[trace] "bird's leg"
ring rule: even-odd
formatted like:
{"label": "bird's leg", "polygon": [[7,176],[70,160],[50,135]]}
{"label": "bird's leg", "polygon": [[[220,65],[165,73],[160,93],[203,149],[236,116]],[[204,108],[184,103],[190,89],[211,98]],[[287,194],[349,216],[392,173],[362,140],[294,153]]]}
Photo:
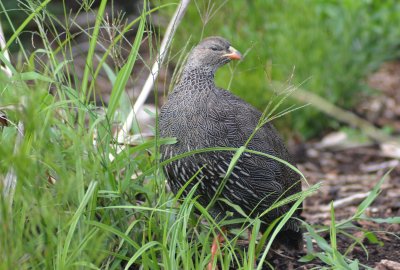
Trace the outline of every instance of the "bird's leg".
{"label": "bird's leg", "polygon": [[[207,268],[207,270],[215,270],[213,267],[213,262],[218,250],[225,239],[222,233],[220,232],[214,239],[211,248],[211,258]],[[222,228],[222,232],[225,233],[227,229],[223,228]],[[217,267],[216,269],[218,269]]]}

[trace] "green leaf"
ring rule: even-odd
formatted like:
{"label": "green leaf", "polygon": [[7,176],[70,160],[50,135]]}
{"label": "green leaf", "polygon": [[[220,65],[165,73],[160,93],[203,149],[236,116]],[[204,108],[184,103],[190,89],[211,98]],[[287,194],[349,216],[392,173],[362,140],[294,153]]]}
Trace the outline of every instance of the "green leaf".
{"label": "green leaf", "polygon": [[143,36],[146,19],[145,15],[144,11],[143,11],[138,29],[136,33],[136,37],[126,63],[121,69],[118,73],[114,86],[112,90],[108,107],[107,113],[108,119],[111,119],[115,112],[119,103],[123,91],[124,91],[129,78],[131,75],[139,50]]}
{"label": "green leaf", "polygon": [[54,83],[54,80],[48,77],[43,75],[36,72],[27,72],[23,73],[18,73],[13,76],[12,79],[15,81],[24,80],[22,81],[33,80],[39,80],[44,81],[50,83]]}
{"label": "green leaf", "polygon": [[321,236],[317,234],[313,227],[306,223],[304,223],[308,232],[309,232],[311,237],[315,240],[318,246],[323,250],[329,253],[332,253],[332,248],[325,239],[321,237]]}
{"label": "green leaf", "polygon": [[218,201],[221,201],[233,208],[234,210],[242,216],[246,218],[248,218],[248,216],[239,205],[233,203],[228,200],[223,198],[219,198]]}
{"label": "green leaf", "polygon": [[8,40],[5,48],[2,48],[2,53],[5,49],[6,51],[11,45],[18,37],[24,29],[29,23],[29,22],[35,18],[39,12],[47,6],[47,4],[51,2],[51,0],[45,0],[39,5],[37,7],[34,11],[35,12],[31,12],[28,17],[24,20],[18,28]]}
{"label": "green leaf", "polygon": [[271,236],[264,251],[261,259],[259,264],[258,265],[257,270],[261,270],[262,269],[262,265],[265,260],[274,240],[282,229],[286,223],[292,216],[306,197],[304,196],[303,196],[297,200],[291,207],[289,211],[285,214],[276,227]]}
{"label": "green leaf", "polygon": [[[112,68],[105,62],[102,65],[102,67],[107,76],[107,77],[110,81],[112,86],[114,86],[117,77],[116,75]],[[99,61],[101,61],[101,59],[97,56],[96,56]]]}
{"label": "green leaf", "polygon": [[159,145],[168,144],[172,144],[176,143],[176,139],[174,138],[163,138],[157,140],[153,139],[133,147],[128,147],[126,148],[117,155],[113,161],[111,166],[111,170],[117,168],[118,164],[122,164],[126,159],[128,157],[135,153],[137,153],[148,149],[153,147],[158,143]]}
{"label": "green leaf", "polygon": [[321,252],[314,254],[322,261],[328,265],[332,265],[334,264],[331,257],[324,253]]}
{"label": "green leaf", "polygon": [[[334,208],[333,204],[333,201],[331,201],[330,209],[331,217],[330,232],[331,246],[334,251],[338,250],[337,249],[337,245],[336,240],[337,240],[336,235],[335,216]],[[335,253],[332,254],[335,256]],[[334,258],[335,260],[335,257]]]}
{"label": "green leaf", "polygon": [[385,244],[381,241],[379,241],[379,240],[375,233],[374,233],[370,231],[366,232],[364,232],[364,236],[367,238],[370,243],[375,244],[379,244],[377,245],[382,246]]}
{"label": "green leaf", "polygon": [[148,250],[155,246],[159,245],[161,244],[155,241],[150,241],[152,242],[149,242],[144,245],[139,249],[135,253],[128,262],[125,267],[125,270],[131,269],[130,266],[144,253]]}
{"label": "green leaf", "polygon": [[72,218],[69,225],[70,226],[65,241],[62,251],[61,256],[61,264],[60,268],[63,269],[66,267],[66,263],[70,245],[76,228],[78,224],[79,220],[83,214],[85,208],[92,196],[95,191],[97,184],[97,182],[92,181],[89,185],[85,195],[84,196],[78,208]]}
{"label": "green leaf", "polygon": [[95,226],[108,232],[120,237],[122,239],[128,243],[133,247],[138,250],[140,248],[139,244],[132,240],[127,233],[124,233],[118,230],[113,227],[100,222],[94,221],[86,221],[87,224]]}
{"label": "green leaf", "polygon": [[317,257],[313,254],[308,254],[302,257],[297,261],[301,262],[306,263],[311,261],[315,259]]}
{"label": "green leaf", "polygon": [[400,224],[400,217],[396,217],[380,218],[372,218],[361,216],[362,219],[370,221],[377,223],[381,223],[396,224]]}
{"label": "green leaf", "polygon": [[[89,40],[90,40],[89,50],[88,50],[87,54],[85,67],[83,73],[81,88],[81,102],[85,102],[85,98],[86,98],[89,79],[90,76],[92,72],[93,66],[93,57],[95,53],[95,50],[98,44],[97,45],[98,36],[100,31],[101,25],[107,2],[107,0],[101,0],[100,5],[97,10],[96,18],[95,23],[92,34]],[[97,77],[93,77],[93,82],[96,78]]]}
{"label": "green leaf", "polygon": [[353,270],[359,270],[359,263],[357,259],[355,260],[349,264],[350,269]]}
{"label": "green leaf", "polygon": [[374,187],[372,191],[371,191],[366,199],[364,199],[362,203],[358,206],[357,210],[354,216],[354,218],[357,218],[364,213],[366,209],[370,206],[379,194],[381,190],[380,189],[383,183],[386,179],[389,174],[391,173],[392,169],[391,169],[382,177]]}

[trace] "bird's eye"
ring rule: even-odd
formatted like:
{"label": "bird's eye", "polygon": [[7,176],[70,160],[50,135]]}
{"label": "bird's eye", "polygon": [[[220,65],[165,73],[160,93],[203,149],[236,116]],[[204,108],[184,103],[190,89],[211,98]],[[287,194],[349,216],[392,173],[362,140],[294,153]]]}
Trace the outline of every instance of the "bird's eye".
{"label": "bird's eye", "polygon": [[214,51],[218,51],[221,50],[217,47],[211,47],[210,49]]}

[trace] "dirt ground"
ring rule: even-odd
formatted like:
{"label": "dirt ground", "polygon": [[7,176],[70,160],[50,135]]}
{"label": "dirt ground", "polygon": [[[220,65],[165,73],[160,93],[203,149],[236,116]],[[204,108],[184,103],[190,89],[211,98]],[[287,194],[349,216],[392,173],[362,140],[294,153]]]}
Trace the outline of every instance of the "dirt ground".
{"label": "dirt ground", "polygon": [[[368,217],[383,218],[400,216],[400,168],[398,160],[382,156],[379,146],[374,145],[341,150],[316,149],[316,143],[309,143],[303,157],[305,161],[299,164],[299,168],[305,175],[311,185],[322,181],[322,188],[314,195],[305,201],[303,215],[307,222],[314,225],[319,224],[330,225],[330,210],[329,206],[331,201],[338,203],[335,209],[335,214],[338,221],[348,219],[356,212],[356,208],[374,186],[390,168],[395,167],[383,184],[381,194],[366,212]],[[368,256],[359,245],[355,246],[348,255],[349,259],[358,259],[361,263],[375,268],[383,260],[388,260],[396,262],[400,261],[400,224],[379,224],[367,221],[360,221],[354,224],[359,228],[347,232],[360,239],[368,251]],[[339,233],[337,243],[342,255],[355,241]],[[310,269],[314,267],[324,265],[319,262],[304,264],[293,262],[292,269]],[[379,243],[372,243],[363,236],[362,230],[373,231],[379,239]],[[276,265],[278,269],[288,269],[287,259],[279,261]],[[378,269],[400,269],[400,268],[383,268],[382,263]],[[329,234],[325,233],[325,238],[329,241]],[[397,234],[396,238],[393,234]]]}
{"label": "dirt ground", "polygon": [[[311,184],[322,182],[322,188],[314,195],[306,200],[304,206],[304,218],[311,224],[330,225],[330,215],[329,206],[332,200],[336,204],[335,209],[336,221],[344,220],[352,216],[360,203],[386,172],[393,168],[383,184],[381,194],[366,212],[367,217],[377,218],[400,217],[400,171],[398,149],[388,149],[385,145],[353,139],[349,139],[344,132],[335,132],[328,135],[318,141],[308,142],[296,147],[295,152],[299,168]],[[375,73],[370,76],[367,81],[371,87],[380,90],[382,95],[372,95],[361,97],[361,102],[353,112],[379,127],[392,128],[396,136],[400,134],[400,84],[400,62],[391,62],[385,64]],[[368,255],[359,244],[354,246],[346,256],[351,259],[358,259],[360,263],[379,270],[389,270],[400,269],[400,224],[376,223],[368,221],[360,221],[355,224],[359,228],[347,231],[352,235],[360,239],[367,249]],[[318,269],[324,264],[317,260],[310,263],[300,263],[295,260],[277,256],[274,262],[276,269]],[[337,242],[339,250],[344,253],[355,241],[340,233]],[[379,239],[378,243],[373,243],[364,237],[362,231],[373,231]],[[329,241],[329,234],[326,232],[325,238]]]}

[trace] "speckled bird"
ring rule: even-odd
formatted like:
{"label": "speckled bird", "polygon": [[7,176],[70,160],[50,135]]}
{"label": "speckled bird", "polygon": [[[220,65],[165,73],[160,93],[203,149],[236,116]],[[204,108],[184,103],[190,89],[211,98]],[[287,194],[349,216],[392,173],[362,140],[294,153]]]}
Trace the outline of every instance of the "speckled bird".
{"label": "speckled bird", "polygon": [[[161,137],[176,137],[177,144],[163,145],[161,149],[162,160],[166,160],[180,154],[194,150],[212,147],[231,147],[238,148],[244,145],[257,126],[262,115],[260,111],[228,91],[215,86],[214,76],[217,69],[231,61],[241,59],[241,55],[226,39],[219,37],[208,37],[199,43],[190,53],[180,79],[169,96],[167,101],[161,110],[159,120],[159,128]],[[223,198],[239,206],[251,217],[255,217],[267,209],[278,200],[301,191],[300,177],[292,169],[280,162],[260,155],[243,153],[238,160],[220,195]],[[209,204],[226,173],[234,152],[222,151],[215,151],[195,154],[164,165],[164,171],[171,189],[175,194],[197,173],[196,177],[183,192],[184,197],[196,183],[200,182],[196,191],[199,196],[199,201],[204,207]],[[278,133],[271,123],[267,123],[257,132],[248,144],[247,148],[275,156],[288,162],[294,164],[283,142]],[[298,249],[302,248],[302,234],[298,220],[291,218],[277,237],[277,241],[289,248]],[[263,230],[274,220],[288,211],[292,204],[288,204],[274,210],[263,216]],[[214,217],[225,217],[226,210],[235,213],[234,209],[218,200],[210,211]],[[300,217],[300,209],[295,212],[294,217]]]}

